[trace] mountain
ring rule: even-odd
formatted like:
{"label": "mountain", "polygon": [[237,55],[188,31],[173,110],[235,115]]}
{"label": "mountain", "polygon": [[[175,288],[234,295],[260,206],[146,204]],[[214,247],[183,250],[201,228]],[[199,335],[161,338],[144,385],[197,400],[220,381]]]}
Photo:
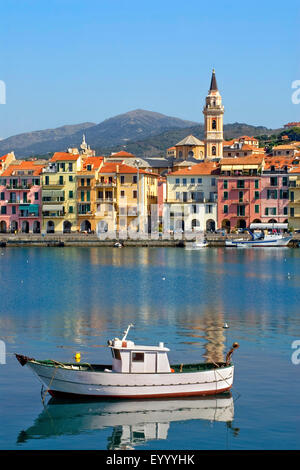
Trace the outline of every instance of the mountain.
{"label": "mountain", "polygon": [[[106,147],[104,146],[100,146],[96,148],[97,154],[109,155],[111,152],[115,152],[121,150],[125,150],[135,155],[147,157],[153,156],[164,155],[166,154],[166,149],[173,146],[185,137],[191,134],[202,140],[204,139],[204,124],[198,124],[193,126],[181,129],[177,129],[169,130],[154,136],[135,141],[131,141],[125,144]],[[224,139],[227,140],[244,135],[255,136],[277,134],[283,129],[274,130],[262,126],[255,126],[242,123],[224,124]]]}
{"label": "mountain", "polygon": [[183,128],[197,124],[192,121],[188,121],[154,112],[139,109],[107,119],[99,124],[88,123],[80,124],[73,126],[64,126],[60,128],[21,134],[0,141],[0,156],[10,151],[14,150],[17,158],[24,158],[34,155],[44,155],[50,152],[65,150],[70,147],[78,147],[82,141],[82,134],[85,134],[87,143],[93,148],[103,147],[110,147],[116,145],[123,145],[130,141],[143,139],[163,132],[170,129]]}
{"label": "mountain", "polygon": [[5,139],[0,140],[0,155],[3,155],[11,151],[14,151],[17,158],[21,158],[39,153],[40,149],[46,149],[45,153],[52,151],[52,147],[56,147],[56,143],[61,141],[63,139],[71,139],[72,135],[77,132],[83,133],[90,127],[96,124],[87,122],[75,125],[66,125],[53,129],[42,130],[19,134]]}

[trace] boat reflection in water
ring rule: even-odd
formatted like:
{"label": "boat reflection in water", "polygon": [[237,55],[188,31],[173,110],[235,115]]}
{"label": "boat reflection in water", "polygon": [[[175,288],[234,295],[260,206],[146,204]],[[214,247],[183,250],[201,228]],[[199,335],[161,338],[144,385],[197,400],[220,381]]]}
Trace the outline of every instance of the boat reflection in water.
{"label": "boat reflection in water", "polygon": [[107,449],[132,449],[136,446],[152,440],[167,440],[170,424],[177,421],[198,420],[217,421],[230,424],[233,420],[234,414],[233,398],[230,393],[215,396],[196,398],[130,401],[118,400],[67,402],[51,398],[43,411],[38,417],[33,425],[25,431],[20,432],[18,438],[18,445],[33,439],[43,439],[70,434],[79,434],[103,429],[109,427],[114,428],[108,442]]}

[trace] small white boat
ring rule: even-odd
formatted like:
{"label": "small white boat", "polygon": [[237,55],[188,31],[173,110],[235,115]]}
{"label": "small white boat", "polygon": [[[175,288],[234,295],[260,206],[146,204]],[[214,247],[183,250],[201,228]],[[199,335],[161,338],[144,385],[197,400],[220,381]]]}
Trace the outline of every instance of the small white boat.
{"label": "small white boat", "polygon": [[129,398],[177,397],[213,395],[229,391],[233,383],[234,367],[230,360],[234,350],[240,346],[235,342],[227,355],[225,362],[212,363],[181,364],[169,365],[168,350],[162,342],[157,346],[147,346],[135,345],[133,341],[126,340],[130,324],[121,340],[117,338],[108,341],[108,346],[111,350],[113,359],[111,365],[80,363],[64,363],[53,360],[39,360],[16,354],[18,360],[22,366],[26,365],[35,373],[51,396],[75,396]]}
{"label": "small white boat", "polygon": [[265,234],[262,230],[260,234],[254,233],[249,229],[247,230],[251,237],[251,240],[240,239],[226,240],[224,244],[228,247],[239,247],[237,248],[246,247],[286,247],[292,239],[292,235],[288,234],[284,234],[276,232]]}

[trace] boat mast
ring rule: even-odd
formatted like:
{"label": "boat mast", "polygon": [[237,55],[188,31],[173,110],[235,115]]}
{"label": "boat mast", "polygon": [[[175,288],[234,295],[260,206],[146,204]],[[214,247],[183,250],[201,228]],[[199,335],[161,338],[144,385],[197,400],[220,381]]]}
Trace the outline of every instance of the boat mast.
{"label": "boat mast", "polygon": [[129,325],[125,331],[124,330],[124,335],[122,339],[122,341],[125,341],[128,333],[130,329],[130,328],[134,326],[133,324],[129,324]]}

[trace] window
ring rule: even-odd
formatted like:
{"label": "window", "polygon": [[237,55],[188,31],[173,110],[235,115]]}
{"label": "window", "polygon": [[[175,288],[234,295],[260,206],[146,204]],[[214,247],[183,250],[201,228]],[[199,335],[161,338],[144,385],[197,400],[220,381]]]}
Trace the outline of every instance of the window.
{"label": "window", "polygon": [[283,177],[282,180],[282,186],[288,186],[288,177]]}
{"label": "window", "polygon": [[23,194],[23,202],[26,203],[27,201],[27,194],[25,191]]}
{"label": "window", "polygon": [[294,202],[294,191],[290,191],[290,201],[293,202]]}
{"label": "window", "polygon": [[138,352],[133,352],[132,355],[132,362],[144,362],[144,353]]}
{"label": "window", "polygon": [[133,175],[133,176],[132,180],[135,185],[137,182],[137,175]]}
{"label": "window", "polygon": [[16,206],[12,206],[12,214],[16,214]]}
{"label": "window", "polygon": [[49,176],[45,176],[45,185],[49,185]]}
{"label": "window", "polygon": [[73,197],[73,191],[69,191],[69,198],[72,199]]}
{"label": "window", "polygon": [[1,192],[1,200],[6,200],[4,199],[5,197],[5,193],[3,192]]}
{"label": "window", "polygon": [[1,214],[6,214],[6,206],[1,206]]}
{"label": "window", "polygon": [[195,178],[191,178],[191,184],[194,185],[195,183]]}
{"label": "window", "polygon": [[243,191],[239,191],[239,202],[243,202]]}
{"label": "window", "polygon": [[290,208],[290,216],[293,217],[294,217],[294,208]]}
{"label": "window", "polygon": [[[68,167],[68,171],[71,172],[73,171],[73,164],[71,163],[69,163]],[[90,166],[89,164],[88,166]]]}
{"label": "window", "polygon": [[212,212],[212,205],[206,205],[205,210],[205,212],[211,214]]}
{"label": "window", "polygon": [[59,184],[62,185],[64,184],[63,176],[59,176]]}
{"label": "window", "polygon": [[216,186],[216,179],[214,178],[211,179],[211,184],[212,186]]}
{"label": "window", "polygon": [[64,173],[65,169],[65,163],[61,163],[60,166],[61,169]]}
{"label": "window", "polygon": [[288,190],[282,190],[281,188],[280,193],[280,199],[288,199]]}
{"label": "window", "polygon": [[254,193],[254,197],[255,199],[259,199],[259,191],[255,191]]}
{"label": "window", "polygon": [[244,189],[245,187],[245,181],[243,180],[238,180],[237,183],[237,188],[239,188]]}
{"label": "window", "polygon": [[[90,186],[90,178],[87,178],[87,186]],[[111,180],[111,178],[108,179]],[[110,180],[110,182],[111,182],[111,181]]]}
{"label": "window", "polygon": [[265,208],[265,215],[276,215],[276,208]]}
{"label": "window", "polygon": [[69,206],[69,213],[73,213],[73,206]]}
{"label": "window", "polygon": [[135,189],[133,192],[133,198],[136,199],[137,199],[137,192]]}
{"label": "window", "polygon": [[245,216],[245,206],[243,205],[239,205],[241,206],[237,206],[237,216]]}
{"label": "window", "polygon": [[283,208],[283,213],[284,215],[288,215],[288,207],[287,206]]}
{"label": "window", "polygon": [[184,186],[187,185],[187,180],[188,179],[184,178],[182,179],[182,183]]}
{"label": "window", "polygon": [[90,202],[90,191],[88,190],[86,194],[87,194],[87,201]]}
{"label": "window", "polygon": [[198,184],[202,184],[202,178],[198,178]]}
{"label": "window", "polygon": [[175,183],[177,185],[181,184],[180,183],[180,179],[178,178],[176,178]]}
{"label": "window", "polygon": [[34,194],[34,200],[38,200],[39,198],[39,194],[40,193],[36,192]]}
{"label": "window", "polygon": [[120,197],[123,197],[121,198],[125,197],[125,192],[126,191],[122,190],[120,192]]}
{"label": "window", "polygon": [[85,181],[84,178],[81,178],[81,186],[84,186],[85,185]]}
{"label": "window", "polygon": [[216,119],[213,119],[212,122],[212,128],[214,131],[217,127],[216,123]]}
{"label": "window", "polygon": [[278,184],[278,178],[276,177],[270,177],[270,186],[277,186]]}
{"label": "window", "polygon": [[212,155],[215,156],[216,156],[216,146],[212,146]]}
{"label": "window", "polygon": [[87,166],[87,171],[91,171],[92,167],[89,163]]}
{"label": "window", "polygon": [[112,349],[112,353],[114,358],[118,360],[121,360],[120,350],[118,349]]}
{"label": "window", "polygon": [[277,199],[277,190],[267,190],[267,199]]}
{"label": "window", "polygon": [[120,175],[120,180],[121,184],[124,184],[125,182],[125,177],[123,174],[121,177]]}
{"label": "window", "polygon": [[259,180],[255,180],[255,189],[259,189]]}
{"label": "window", "polygon": [[226,191],[224,191],[223,195],[223,199],[226,200],[228,199],[228,192]]}
{"label": "window", "polygon": [[224,180],[223,185],[224,189],[228,189],[228,181],[226,180]]}
{"label": "window", "polygon": [[259,213],[259,205],[255,205],[255,213]]}
{"label": "window", "polygon": [[81,201],[84,201],[84,193],[85,195],[84,191],[81,191]]}
{"label": "window", "polygon": [[226,214],[228,214],[228,205],[224,205],[223,209],[223,213]]}
{"label": "window", "polygon": [[69,182],[72,182],[73,180],[73,176],[71,175],[69,175]]}
{"label": "window", "polygon": [[176,192],[176,200],[180,200],[180,192]]}

